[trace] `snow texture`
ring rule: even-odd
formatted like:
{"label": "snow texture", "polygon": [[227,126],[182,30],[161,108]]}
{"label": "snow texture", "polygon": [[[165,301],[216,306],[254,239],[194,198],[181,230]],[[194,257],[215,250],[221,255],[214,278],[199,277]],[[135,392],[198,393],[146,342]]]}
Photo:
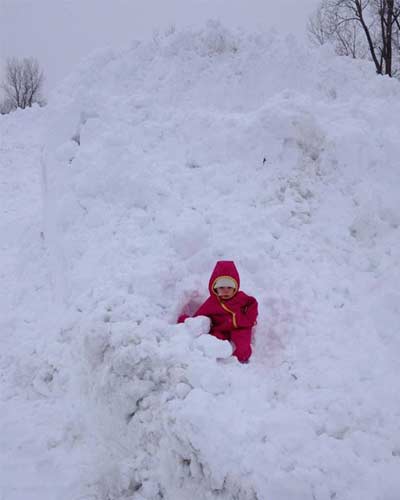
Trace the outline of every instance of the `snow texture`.
{"label": "snow texture", "polygon": [[[121,51],[103,50],[91,55],[54,93],[46,109],[35,108],[0,117],[1,219],[1,425],[0,500],[213,500],[398,500],[400,496],[400,266],[400,125],[400,89],[398,81],[376,76],[370,63],[336,57],[329,49],[307,50],[292,38],[280,39],[277,35],[231,32],[212,22],[199,31],[170,32],[149,42],[136,42]],[[176,326],[176,318],[183,308],[192,311],[206,298],[208,279],[216,260],[234,259],[241,275],[243,290],[259,299],[260,315],[254,336],[254,354],[249,365],[241,365],[231,356],[232,346],[208,335],[208,318],[196,318]]]}

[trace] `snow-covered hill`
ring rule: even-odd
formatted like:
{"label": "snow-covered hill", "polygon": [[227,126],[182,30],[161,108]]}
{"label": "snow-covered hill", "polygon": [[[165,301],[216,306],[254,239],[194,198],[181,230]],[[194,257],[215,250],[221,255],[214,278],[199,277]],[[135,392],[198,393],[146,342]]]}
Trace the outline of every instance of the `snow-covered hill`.
{"label": "snow-covered hill", "polygon": [[[101,51],[88,58],[54,94],[48,107],[1,117],[2,276],[1,421],[1,500],[107,499],[228,500],[398,500],[400,493],[400,377],[400,291],[399,137],[400,89],[397,81],[375,76],[370,64],[334,56],[329,50],[309,51],[290,38],[230,32],[211,22],[200,32],[172,32],[149,43],[136,42],[121,52]],[[192,308],[206,297],[208,279],[216,260],[234,259],[241,274],[243,290],[259,298],[260,313],[250,365],[215,360],[229,355],[226,344],[206,335],[208,322],[200,317],[175,326],[176,316],[185,305]]]}

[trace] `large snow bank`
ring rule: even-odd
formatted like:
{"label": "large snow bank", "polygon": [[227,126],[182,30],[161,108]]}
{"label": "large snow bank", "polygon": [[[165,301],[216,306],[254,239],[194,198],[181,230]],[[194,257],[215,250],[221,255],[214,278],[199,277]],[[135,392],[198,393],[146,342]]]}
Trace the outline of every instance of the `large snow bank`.
{"label": "large snow bank", "polygon": [[[123,52],[101,51],[89,58],[55,93],[49,106],[34,119],[44,124],[43,153],[36,137],[25,141],[21,155],[13,148],[7,152],[10,162],[18,166],[19,180],[35,162],[37,178],[22,189],[38,203],[41,178],[44,210],[42,251],[35,242],[36,253],[8,251],[27,271],[21,288],[9,274],[10,301],[26,287],[43,282],[43,294],[53,293],[55,302],[46,310],[41,299],[25,297],[18,308],[10,303],[8,340],[9,363],[16,359],[26,372],[34,359],[44,398],[25,432],[37,432],[47,402],[54,406],[53,426],[64,426],[64,435],[57,442],[58,460],[68,465],[68,484],[94,499],[288,499],[396,500],[400,489],[398,474],[400,450],[399,365],[399,168],[399,83],[375,76],[369,64],[336,57],[328,50],[307,51],[293,39],[280,40],[277,36],[232,33],[211,22],[203,31],[170,33],[149,43],[137,42]],[[176,315],[185,304],[193,307],[205,298],[209,274],[218,259],[234,259],[241,273],[243,290],[259,298],[260,313],[252,362],[244,367],[229,357],[231,347],[206,335],[208,320],[200,318],[175,326]],[[33,217],[39,227],[39,206],[18,226],[30,246],[41,230],[26,233]],[[24,115],[0,121],[12,138],[23,128]],[[23,348],[24,338],[35,339],[32,331],[41,337],[42,348],[28,354]],[[15,319],[28,306],[34,316],[27,333]],[[17,387],[19,401],[24,399],[31,377]],[[56,461],[39,440],[42,455],[53,465]],[[21,165],[31,148],[37,148],[29,166]],[[84,477],[72,473],[72,463],[84,466]],[[66,487],[62,498],[72,498]]]}

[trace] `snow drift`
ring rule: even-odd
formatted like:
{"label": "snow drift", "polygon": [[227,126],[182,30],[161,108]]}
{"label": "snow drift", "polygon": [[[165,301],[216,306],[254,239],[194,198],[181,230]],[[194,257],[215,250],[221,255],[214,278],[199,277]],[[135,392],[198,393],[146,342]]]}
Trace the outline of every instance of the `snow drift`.
{"label": "snow drift", "polygon": [[[334,56],[327,48],[311,52],[290,38],[283,40],[273,34],[247,35],[210,23],[200,32],[171,32],[150,42],[136,42],[122,51],[103,50],[84,61],[54,94],[49,107],[1,117],[3,192],[7,205],[2,224],[3,329],[1,369],[4,391],[2,418],[9,433],[2,438],[8,459],[4,483],[7,500],[19,499],[25,487],[34,492],[32,498],[147,499],[336,500],[397,500],[400,489],[399,324],[399,225],[400,89],[397,81],[375,76],[369,64]],[[194,306],[206,297],[209,274],[218,259],[233,259],[240,270],[243,290],[259,298],[260,313],[252,362],[244,366],[234,362],[226,345],[207,335],[208,320],[200,317],[175,326],[176,316],[184,305]],[[21,468],[27,459],[31,465],[27,474]],[[30,417],[23,425],[20,414]]]}

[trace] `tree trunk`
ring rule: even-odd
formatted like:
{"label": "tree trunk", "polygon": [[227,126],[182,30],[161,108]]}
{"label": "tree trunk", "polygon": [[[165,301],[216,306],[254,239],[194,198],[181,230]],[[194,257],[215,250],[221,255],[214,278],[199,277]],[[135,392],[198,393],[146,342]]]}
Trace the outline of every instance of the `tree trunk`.
{"label": "tree trunk", "polygon": [[365,21],[363,13],[363,6],[360,0],[355,0],[356,15],[358,19],[361,24],[367,39],[368,44],[372,58],[376,67],[377,74],[382,74],[382,61],[381,64],[378,60],[375,50],[370,31]]}
{"label": "tree trunk", "polygon": [[385,71],[385,74],[392,76],[392,47],[393,39],[392,41],[393,26],[394,20],[393,18],[394,0],[386,0],[387,8],[387,14],[385,22],[386,28],[386,38],[385,42],[386,48]]}

